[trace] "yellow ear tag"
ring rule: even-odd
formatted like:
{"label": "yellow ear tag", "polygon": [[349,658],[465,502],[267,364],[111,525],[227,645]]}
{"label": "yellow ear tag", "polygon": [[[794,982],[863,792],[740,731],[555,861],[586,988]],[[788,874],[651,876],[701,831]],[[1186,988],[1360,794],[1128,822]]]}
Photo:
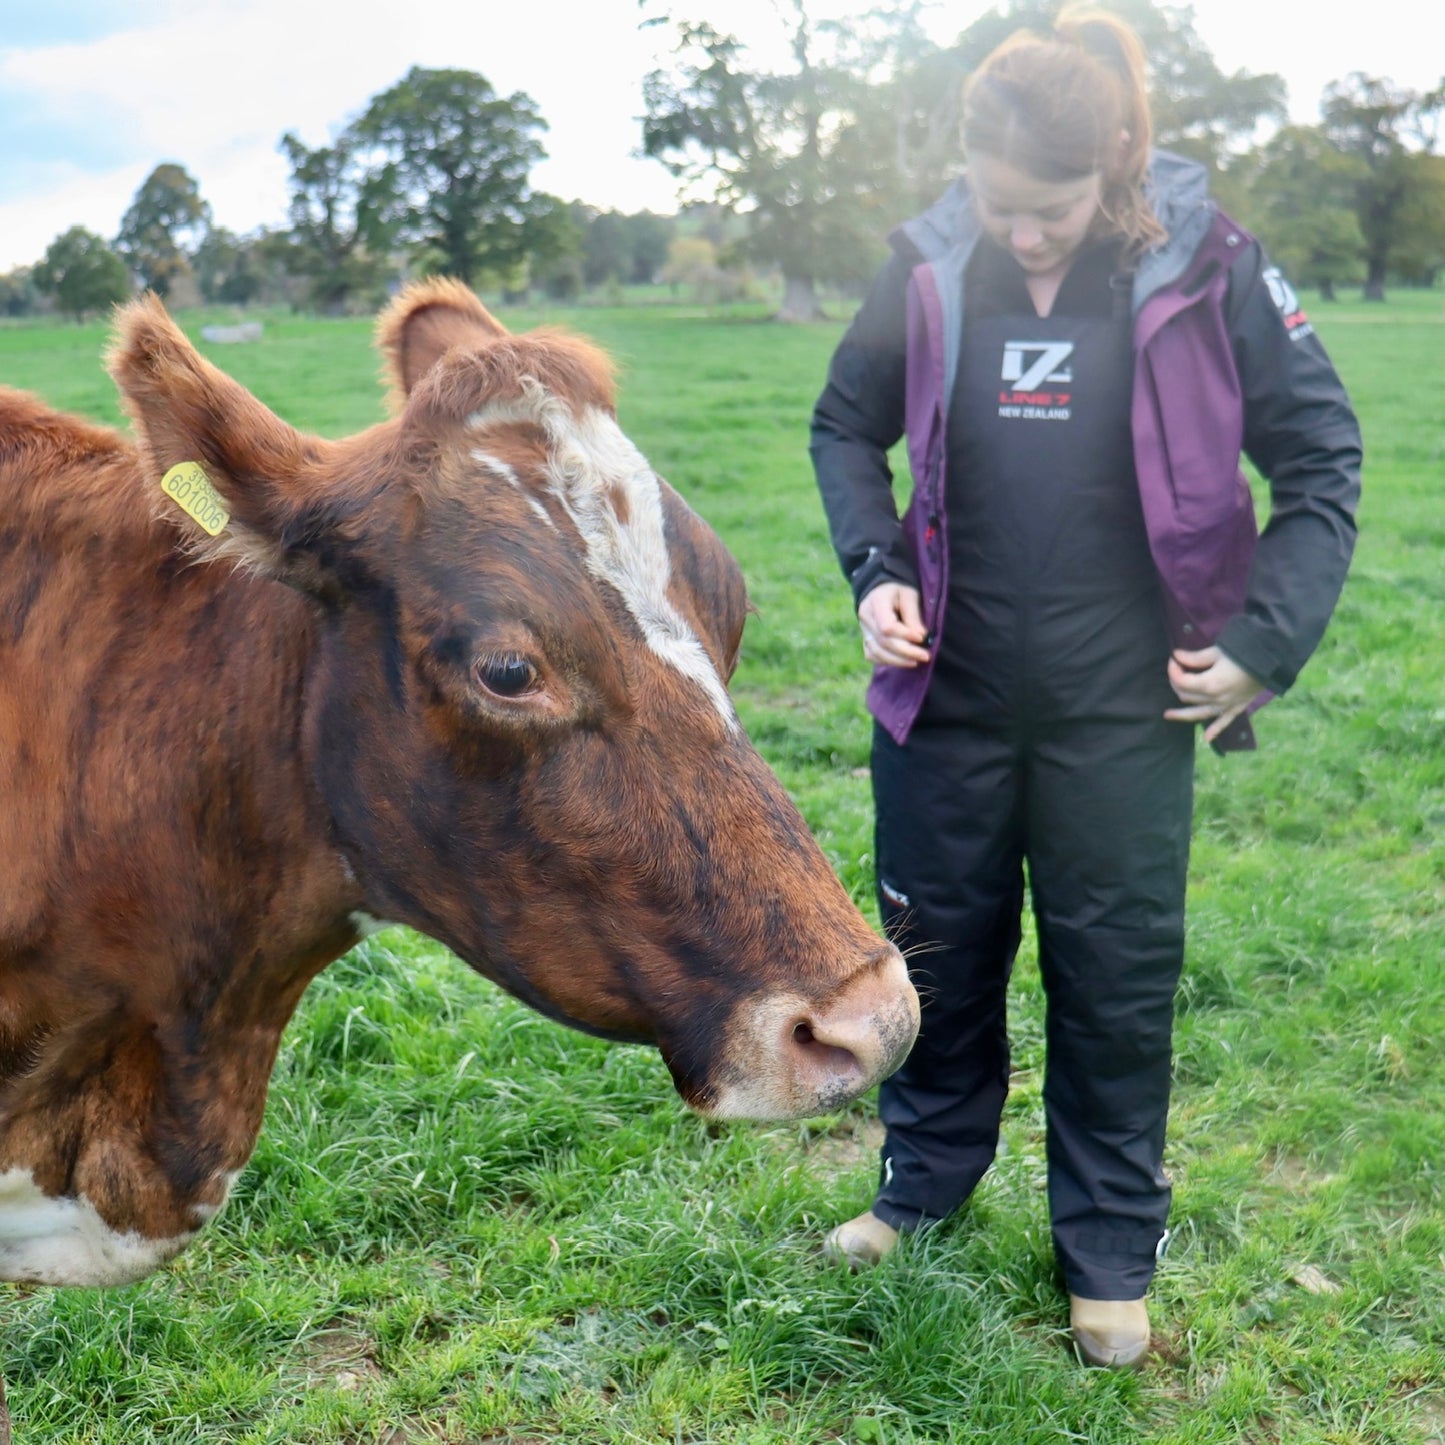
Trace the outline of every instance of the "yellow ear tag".
{"label": "yellow ear tag", "polygon": [[229,522],[229,513],[222,498],[210,481],[200,464],[188,461],[172,466],[161,479],[161,488],[169,496],[211,536],[217,536]]}

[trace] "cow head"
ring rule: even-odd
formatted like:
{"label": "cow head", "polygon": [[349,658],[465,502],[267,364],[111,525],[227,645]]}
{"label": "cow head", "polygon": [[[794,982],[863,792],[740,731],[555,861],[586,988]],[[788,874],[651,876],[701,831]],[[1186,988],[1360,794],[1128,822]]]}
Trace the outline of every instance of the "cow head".
{"label": "cow head", "polygon": [[197,355],[153,300],[125,313],[110,363],[140,433],[144,463],[157,478],[180,461],[200,462],[231,516],[218,538],[190,537],[201,554],[233,559],[314,599],[317,639],[307,684],[305,743],[317,789],[370,912],[421,929],[537,1009],[589,1032],[657,1044],[691,1105],[717,1117],[797,1117],[840,1105],[898,1065],[917,1030],[917,1001],[898,951],[870,930],[847,897],[787,796],[746,738],[724,686],[737,660],[747,604],[740,570],[714,534],[654,472],[616,425],[610,367],[592,346],[558,332],[510,336],[462,285],[437,281],[409,289],[382,319],[380,334],[400,406],[393,420],[336,443],[298,434]]}

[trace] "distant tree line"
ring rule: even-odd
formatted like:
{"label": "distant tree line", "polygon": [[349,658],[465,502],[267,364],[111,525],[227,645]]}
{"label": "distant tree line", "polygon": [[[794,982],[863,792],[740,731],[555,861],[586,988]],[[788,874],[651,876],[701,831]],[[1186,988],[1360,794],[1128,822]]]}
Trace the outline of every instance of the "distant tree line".
{"label": "distant tree line", "polygon": [[[39,263],[0,277],[0,313],[19,314],[48,305],[77,316],[105,308],[141,284],[180,303],[287,304],[330,312],[371,309],[406,275],[448,273],[516,300],[535,290],[559,300],[622,285],[667,285],[718,300],[743,293],[755,271],[782,279],[782,316],[804,320],[820,314],[820,289],[856,291],[877,266],[889,227],[939,194],[960,165],[956,144],[961,83],[980,59],[1019,24],[1048,28],[1063,0],[1005,0],[944,47],[931,42],[920,23],[925,0],[905,0],[846,23],[815,19],[805,0],[782,7],[790,63],[762,69],[737,37],[707,21],[655,17],[673,41],[670,63],[644,80],[642,145],[700,199],[671,216],[607,212],[531,189],[547,123],[526,93],[501,96],[475,71],[416,68],[379,95],[326,146],[310,148],[290,131],[278,143],[290,166],[288,223],[239,236],[215,225],[195,179],[176,163],[159,164],[142,185],[110,241],[76,226],[55,239]],[[1326,88],[1318,126],[1285,126],[1285,87],[1277,74],[1223,73],[1193,29],[1192,11],[1142,0],[1112,0],[1146,43],[1159,143],[1208,163],[1220,202],[1260,236],[1297,284],[1317,286],[1327,298],[1349,285],[1381,299],[1387,282],[1430,286],[1445,265],[1445,159],[1437,151],[1445,87],[1417,93],[1357,72]]]}

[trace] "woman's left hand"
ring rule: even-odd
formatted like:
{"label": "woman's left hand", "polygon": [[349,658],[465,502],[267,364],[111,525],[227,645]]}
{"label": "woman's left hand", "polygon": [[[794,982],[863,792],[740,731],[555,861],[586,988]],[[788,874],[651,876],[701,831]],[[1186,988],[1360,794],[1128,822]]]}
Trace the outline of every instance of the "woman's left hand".
{"label": "woman's left hand", "polygon": [[1196,651],[1174,649],[1168,665],[1168,681],[1184,706],[1167,710],[1163,716],[1169,720],[1191,722],[1210,721],[1203,735],[1206,742],[1211,742],[1241,714],[1265,685],[1229,658],[1217,645]]}

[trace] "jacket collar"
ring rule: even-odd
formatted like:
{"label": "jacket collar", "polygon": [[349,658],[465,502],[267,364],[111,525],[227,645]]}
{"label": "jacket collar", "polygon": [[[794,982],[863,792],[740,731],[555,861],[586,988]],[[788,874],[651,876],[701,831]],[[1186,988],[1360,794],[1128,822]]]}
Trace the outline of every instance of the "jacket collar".
{"label": "jacket collar", "polygon": [[[1168,151],[1156,150],[1152,155],[1147,190],[1156,215],[1167,232],[1165,241],[1142,256],[1135,275],[1132,304],[1135,313],[1152,294],[1183,276],[1209,229],[1216,211],[1208,193],[1208,174],[1205,166]],[[898,227],[889,238],[896,249],[905,253],[909,249],[924,262],[938,262],[955,253],[960,266],[966,262],[981,233],[965,174],[960,175],[932,207]]]}

